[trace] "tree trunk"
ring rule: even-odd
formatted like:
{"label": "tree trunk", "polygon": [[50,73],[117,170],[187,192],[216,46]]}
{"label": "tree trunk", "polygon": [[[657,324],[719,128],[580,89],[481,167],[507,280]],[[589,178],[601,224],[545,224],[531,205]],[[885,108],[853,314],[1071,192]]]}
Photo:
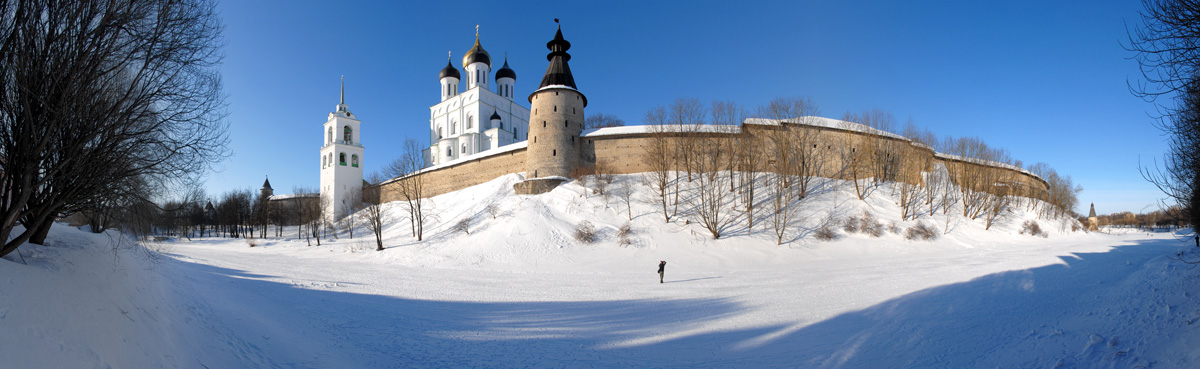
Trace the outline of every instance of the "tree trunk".
{"label": "tree trunk", "polygon": [[30,239],[30,243],[36,244],[43,245],[49,231],[52,226],[54,219],[55,218],[51,216],[46,218],[35,231],[33,235]]}

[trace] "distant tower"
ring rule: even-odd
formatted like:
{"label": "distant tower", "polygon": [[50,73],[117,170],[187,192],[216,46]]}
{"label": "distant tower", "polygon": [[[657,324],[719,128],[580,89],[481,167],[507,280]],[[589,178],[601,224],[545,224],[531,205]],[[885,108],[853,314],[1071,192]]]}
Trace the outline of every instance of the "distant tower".
{"label": "distant tower", "polygon": [[344,79],[341,90],[341,98],[335,112],[329,114],[323,128],[324,143],[320,150],[321,158],[321,186],[320,191],[324,214],[327,219],[336,220],[345,216],[361,202],[363,177],[362,165],[364,149],[360,141],[360,122],[350,111],[344,101]]}
{"label": "distant tower", "polygon": [[584,109],[587,104],[586,98],[577,88],[568,64],[570,43],[564,39],[559,25],[555,38],[547,43],[549,65],[538,89],[528,97],[533,111],[530,117],[528,145],[526,156],[526,177],[530,183],[520,183],[515,186],[518,193],[541,193],[549,191],[565,180],[579,164],[581,156],[581,133],[584,120]]}
{"label": "distant tower", "polygon": [[1099,230],[1099,221],[1094,207],[1094,203],[1090,203],[1090,209],[1088,217],[1088,229],[1091,231],[1095,231]]}
{"label": "distant tower", "polygon": [[269,199],[273,194],[273,189],[270,184],[269,179],[265,179],[262,188],[260,188],[260,199],[265,200]]}

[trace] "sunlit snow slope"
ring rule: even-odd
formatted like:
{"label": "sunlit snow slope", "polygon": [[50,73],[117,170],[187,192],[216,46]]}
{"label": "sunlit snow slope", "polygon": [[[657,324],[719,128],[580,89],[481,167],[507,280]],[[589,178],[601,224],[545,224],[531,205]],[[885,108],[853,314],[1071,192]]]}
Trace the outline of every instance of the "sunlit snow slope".
{"label": "sunlit snow slope", "polygon": [[[1061,222],[1039,221],[1051,234],[1046,238],[1018,234],[1021,224],[1035,216],[1021,212],[985,231],[981,221],[938,215],[920,219],[946,233],[934,241],[910,241],[888,231],[878,238],[840,231],[838,240],[815,241],[810,233],[822,224],[869,212],[888,227],[900,214],[887,188],[877,189],[865,203],[832,182],[806,201],[792,233],[778,246],[765,219],[748,232],[743,218],[716,241],[686,213],[666,223],[648,188],[638,184],[633,200],[632,245],[620,245],[616,232],[631,214],[621,199],[597,196],[572,183],[538,197],[513,195],[513,176],[434,198],[425,242],[412,240],[408,221],[397,217],[385,231],[387,250],[378,253],[366,228],[312,245],[295,238],[258,240],[252,249],[244,240],[214,238],[173,241],[152,245],[166,257],[154,261],[135,249],[110,250],[117,235],[94,235],[64,227],[54,228],[47,246],[22,246],[26,265],[14,255],[0,261],[0,355],[19,368],[96,367],[274,368],[529,367],[1195,367],[1198,362],[1197,271],[1167,257],[1188,247],[1173,234],[1073,234]],[[571,236],[582,219],[599,228],[598,242],[582,244]],[[451,227],[465,217],[471,219],[470,235]],[[659,259],[668,261],[665,284],[655,272]],[[619,176],[617,181],[640,182],[639,176]],[[486,208],[490,203],[500,211],[494,220]],[[395,202],[390,209],[398,217],[403,210]],[[916,222],[895,222],[899,230]]]}

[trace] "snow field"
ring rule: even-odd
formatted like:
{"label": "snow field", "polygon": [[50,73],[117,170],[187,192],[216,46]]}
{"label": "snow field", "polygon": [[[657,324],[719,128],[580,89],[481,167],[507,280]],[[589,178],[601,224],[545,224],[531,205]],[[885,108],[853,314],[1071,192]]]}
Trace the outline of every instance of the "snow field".
{"label": "snow field", "polygon": [[[1195,271],[1166,258],[1186,246],[1169,234],[1132,233],[1120,235],[1065,233],[1060,225],[1043,221],[1048,239],[1017,234],[1020,224],[1033,216],[1022,212],[984,232],[982,222],[950,218],[951,232],[933,241],[910,241],[889,232],[878,238],[843,234],[832,243],[801,237],[779,246],[763,221],[749,234],[737,223],[718,241],[696,224],[664,223],[643,187],[635,196],[632,246],[618,245],[614,232],[627,220],[624,204],[615,199],[607,203],[572,183],[540,196],[513,196],[510,186],[518,177],[510,176],[433,199],[435,215],[423,243],[410,239],[408,221],[396,218],[385,232],[385,252],[373,251],[374,241],[365,229],[311,247],[294,238],[259,240],[253,249],[243,240],[211,238],[155,244],[167,257],[152,263],[133,251],[111,252],[105,237],[58,226],[48,246],[21,247],[30,265],[8,256],[0,267],[0,355],[18,358],[19,367],[328,367],[332,368],[453,367],[1195,367],[1200,337],[1190,324],[1200,320]],[[811,230],[827,219],[871,212],[878,220],[899,219],[899,211],[883,187],[864,203],[831,183],[826,191],[809,199],[795,228]],[[599,242],[581,245],[570,236],[576,224],[586,218],[600,230]],[[451,226],[468,215],[473,219],[470,236],[452,230]],[[666,284],[657,284],[657,260],[667,260]],[[482,209],[494,202],[503,213],[494,220]],[[946,218],[922,219],[945,231]],[[619,176],[618,180],[638,181],[638,176]],[[902,229],[916,222],[897,222]]]}

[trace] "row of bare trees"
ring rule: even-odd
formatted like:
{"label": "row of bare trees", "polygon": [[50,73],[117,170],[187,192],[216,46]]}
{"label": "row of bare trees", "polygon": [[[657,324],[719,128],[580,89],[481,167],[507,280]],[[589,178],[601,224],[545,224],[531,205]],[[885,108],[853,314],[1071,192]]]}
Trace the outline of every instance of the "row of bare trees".
{"label": "row of bare trees", "polygon": [[[666,223],[685,213],[703,226],[716,239],[729,230],[737,219],[744,219],[747,232],[755,228],[757,220],[765,217],[778,243],[783,243],[799,218],[802,202],[827,178],[839,178],[852,184],[857,199],[865,200],[878,190],[887,190],[896,199],[905,220],[940,213],[982,220],[988,229],[1019,206],[1026,206],[1045,217],[1060,218],[1072,214],[1080,188],[1041,162],[1028,170],[1048,181],[1049,191],[1020,175],[1022,165],[1001,149],[991,148],[978,138],[941,138],[908,122],[901,135],[897,135],[898,124],[892,115],[880,109],[848,114],[831,126],[828,120],[817,118],[818,108],[807,98],[777,98],[756,109],[755,114],[765,119],[744,130],[740,126],[748,114],[734,102],[717,101],[706,106],[695,99],[680,99],[667,106],[654,107],[644,117],[651,135],[647,136],[641,160],[649,170],[642,178],[653,190],[656,206]],[[946,153],[936,161],[934,151]],[[995,170],[1006,166],[1013,170]]]}
{"label": "row of bare trees", "polygon": [[[317,239],[318,246],[320,237],[327,237],[335,228],[335,224],[324,210],[322,199],[313,189],[297,188],[296,193],[283,200],[270,201],[246,189],[232,190],[206,201],[203,192],[193,192],[181,199],[170,200],[157,204],[147,202],[131,204],[117,209],[115,222],[131,234],[138,236],[172,236],[189,238],[200,237],[265,238],[270,232],[276,237],[283,237],[284,226],[296,226],[297,238]],[[94,232],[101,232],[113,224],[102,223],[107,219],[113,219],[115,215],[86,211],[82,213]]]}

